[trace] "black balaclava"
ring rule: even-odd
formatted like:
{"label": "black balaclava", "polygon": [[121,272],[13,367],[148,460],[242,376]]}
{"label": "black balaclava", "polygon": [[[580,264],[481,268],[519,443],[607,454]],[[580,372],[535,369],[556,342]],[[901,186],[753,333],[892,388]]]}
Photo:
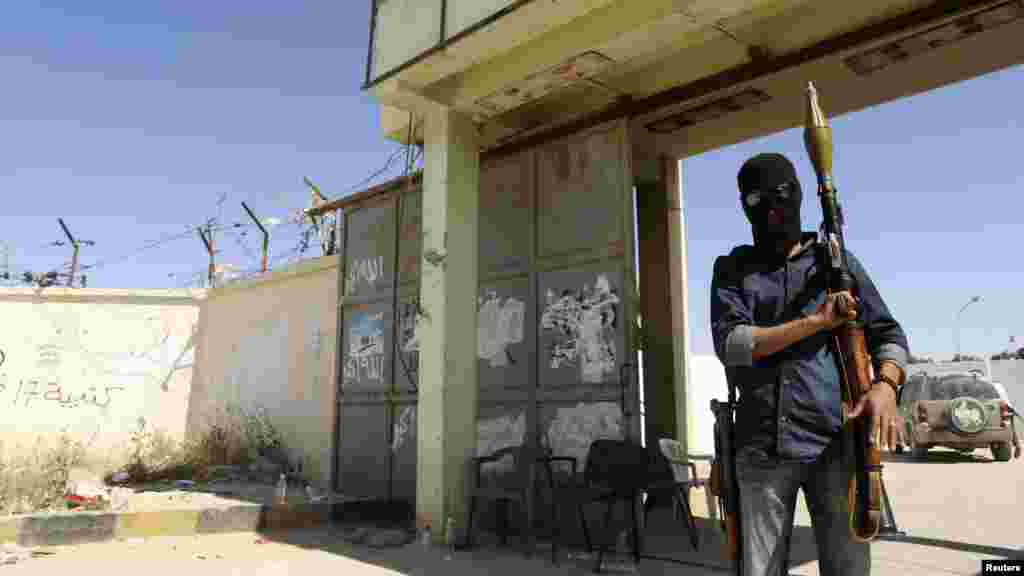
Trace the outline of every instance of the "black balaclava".
{"label": "black balaclava", "polygon": [[801,225],[800,212],[802,193],[794,166],[784,155],[776,153],[765,153],[754,156],[745,162],[738,173],[738,183],[743,209],[752,227],[754,243],[757,248],[778,252],[784,249],[789,242],[799,242],[801,235]]}

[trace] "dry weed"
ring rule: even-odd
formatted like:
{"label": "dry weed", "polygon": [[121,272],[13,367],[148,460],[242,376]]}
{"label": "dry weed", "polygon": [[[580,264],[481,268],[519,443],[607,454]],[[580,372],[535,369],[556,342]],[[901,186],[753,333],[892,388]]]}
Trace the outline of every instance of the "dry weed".
{"label": "dry weed", "polygon": [[54,441],[48,442],[40,438],[27,456],[0,456],[0,514],[19,514],[51,509],[61,509],[70,471],[84,461],[85,451],[83,445],[64,431]]}
{"label": "dry weed", "polygon": [[[272,422],[266,410],[260,407],[251,412],[230,406],[208,415],[202,431],[178,443],[158,429],[150,429],[142,417],[131,437],[128,465],[119,470],[128,474],[127,483],[143,483],[189,479],[199,481],[210,480],[212,466],[245,466],[260,456],[278,465],[287,466],[287,458],[281,458],[285,453],[283,436]],[[115,472],[110,472],[104,478],[109,483],[113,483]]]}

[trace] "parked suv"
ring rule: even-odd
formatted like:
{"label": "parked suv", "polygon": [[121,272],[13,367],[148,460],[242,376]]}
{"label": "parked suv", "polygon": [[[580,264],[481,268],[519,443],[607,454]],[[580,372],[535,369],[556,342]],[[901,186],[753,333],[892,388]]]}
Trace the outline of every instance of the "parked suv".
{"label": "parked suv", "polygon": [[950,373],[935,376],[920,372],[909,377],[901,390],[898,400],[898,409],[904,430],[903,439],[908,443],[915,458],[923,459],[931,447],[942,446],[969,453],[978,448],[989,448],[996,461],[1010,461],[1012,454],[1011,448],[1017,444],[1016,434],[1007,404],[991,381],[976,372]]}

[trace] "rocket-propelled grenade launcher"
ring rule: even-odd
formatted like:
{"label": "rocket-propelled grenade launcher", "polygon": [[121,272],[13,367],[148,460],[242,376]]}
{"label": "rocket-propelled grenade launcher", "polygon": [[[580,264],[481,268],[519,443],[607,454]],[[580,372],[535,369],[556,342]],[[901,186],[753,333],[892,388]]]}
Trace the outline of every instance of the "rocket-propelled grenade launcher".
{"label": "rocket-propelled grenade launcher", "polygon": [[[871,389],[871,360],[866,349],[862,315],[858,314],[856,318],[833,329],[832,345],[842,383],[843,457],[849,477],[850,528],[852,537],[859,541],[870,541],[877,537],[880,525],[882,468],[878,443],[872,443],[870,422],[864,416],[851,421],[845,416]],[[817,92],[812,83],[808,83],[806,97],[805,146],[817,176],[819,198],[823,215],[822,232],[826,250],[827,286],[828,293],[847,291],[856,298],[856,283],[848,268],[842,228],[844,223],[832,172],[832,134],[826,118],[819,105]],[[847,315],[844,302],[840,301],[840,314]]]}

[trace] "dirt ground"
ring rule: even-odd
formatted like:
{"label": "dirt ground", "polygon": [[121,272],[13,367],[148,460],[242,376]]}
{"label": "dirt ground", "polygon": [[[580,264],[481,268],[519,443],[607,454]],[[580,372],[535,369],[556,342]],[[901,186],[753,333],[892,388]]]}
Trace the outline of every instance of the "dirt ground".
{"label": "dirt ground", "polygon": [[[240,473],[207,482],[182,483],[169,481],[138,484],[105,485],[99,475],[83,470],[74,470],[68,485],[69,491],[90,498],[100,493],[105,503],[97,507],[84,506],[73,510],[93,510],[117,512],[136,512],[184,509],[226,508],[244,503],[261,504],[271,503],[275,499],[276,487],[271,477],[257,474]],[[296,483],[290,483],[288,490],[288,503],[310,502],[305,489]],[[63,506],[38,511],[34,513],[64,512],[69,510]],[[314,491],[315,498],[320,495]]]}

